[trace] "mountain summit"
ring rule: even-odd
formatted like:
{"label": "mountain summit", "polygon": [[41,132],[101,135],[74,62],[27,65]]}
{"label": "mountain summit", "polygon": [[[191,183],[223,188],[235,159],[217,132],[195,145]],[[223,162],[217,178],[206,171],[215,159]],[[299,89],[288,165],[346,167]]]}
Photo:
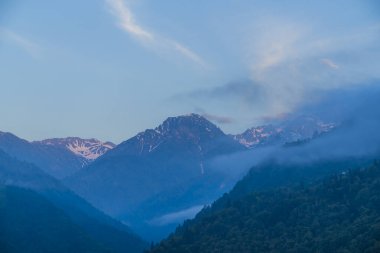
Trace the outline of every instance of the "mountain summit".
{"label": "mountain summit", "polygon": [[[180,116],[167,118],[164,122],[154,129],[148,129],[140,133],[128,140],[120,144],[116,149],[109,153],[111,155],[121,154],[128,155],[147,155],[151,153],[163,153],[172,152],[176,154],[184,152],[201,157],[206,156],[213,152],[215,153],[220,152],[222,148],[226,149],[231,148],[233,150],[241,148],[239,144],[226,135],[215,125],[200,115],[194,114]],[[228,151],[227,149],[223,153]]]}
{"label": "mountain summit", "polygon": [[205,118],[197,114],[191,114],[175,117],[170,117],[165,120],[162,124],[155,129],[158,132],[165,136],[172,135],[180,136],[190,138],[194,137],[193,133],[197,133],[199,138],[213,138],[223,136],[224,134],[218,127],[209,121]]}
{"label": "mountain summit", "polygon": [[[67,184],[75,191],[88,200],[94,205],[106,212],[122,219],[130,224],[137,222],[136,226],[143,227],[148,231],[152,231],[149,221],[173,212],[177,212],[208,203],[221,194],[226,181],[231,182],[231,180],[210,165],[209,160],[218,156],[245,150],[246,148],[226,134],[208,120],[196,114],[167,118],[163,123],[154,129],[148,129],[125,141],[99,158],[81,171],[66,180]],[[139,213],[139,217],[134,216]]]}
{"label": "mountain summit", "polygon": [[68,137],[66,138],[57,138],[47,139],[42,141],[36,142],[44,145],[48,145],[58,147],[62,147],[67,149],[76,155],[86,159],[88,162],[92,161],[96,159],[115,147],[116,145],[111,142],[102,142],[94,138],[90,139],[84,139],[77,137]]}

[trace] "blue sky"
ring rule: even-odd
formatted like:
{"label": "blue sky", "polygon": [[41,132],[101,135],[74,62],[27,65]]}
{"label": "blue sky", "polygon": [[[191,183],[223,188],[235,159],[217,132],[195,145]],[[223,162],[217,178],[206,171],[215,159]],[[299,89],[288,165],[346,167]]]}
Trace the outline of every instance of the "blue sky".
{"label": "blue sky", "polygon": [[2,0],[0,4],[0,131],[9,131],[29,140],[69,136],[93,137],[118,143],[145,129],[154,127],[167,117],[193,112],[207,116],[228,133],[237,133],[247,128],[294,111],[313,100],[322,92],[360,85],[380,78],[380,4],[374,0],[298,1],[277,1],[229,0],[211,1],[165,0],[161,1],[145,0],[71,0],[61,1],[39,0]]}

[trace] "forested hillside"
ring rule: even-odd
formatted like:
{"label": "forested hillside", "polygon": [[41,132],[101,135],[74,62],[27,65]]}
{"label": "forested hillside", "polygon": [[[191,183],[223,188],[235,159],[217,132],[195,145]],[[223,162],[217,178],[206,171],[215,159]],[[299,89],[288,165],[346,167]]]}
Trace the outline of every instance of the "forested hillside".
{"label": "forested hillside", "polygon": [[297,186],[288,187],[262,192],[254,192],[242,198],[230,198],[226,203],[224,208],[212,206],[205,209],[193,220],[185,222],[183,226],[179,227],[169,238],[152,248],[151,252],[157,253],[162,252],[168,253],[173,252],[380,252],[380,163],[376,162],[372,165],[362,169],[346,171],[312,184],[308,185],[301,184]]}

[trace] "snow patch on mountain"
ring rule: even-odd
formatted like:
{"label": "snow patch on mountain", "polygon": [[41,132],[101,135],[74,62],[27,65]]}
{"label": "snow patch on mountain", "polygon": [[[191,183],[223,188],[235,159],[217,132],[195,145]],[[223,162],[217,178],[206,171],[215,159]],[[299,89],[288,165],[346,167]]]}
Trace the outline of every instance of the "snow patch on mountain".
{"label": "snow patch on mountain", "polygon": [[281,144],[305,140],[310,139],[317,135],[328,132],[336,128],[338,124],[330,122],[325,122],[319,119],[309,116],[303,116],[296,118],[282,122],[276,125],[268,125],[253,127],[247,130],[241,134],[236,135],[232,135],[232,138],[239,142],[241,144],[248,148],[253,148],[259,146],[273,144]]}
{"label": "snow patch on mountain", "polygon": [[76,155],[81,157],[85,159],[86,161],[90,162],[96,159],[115,147],[116,145],[110,142],[103,142],[96,139],[83,139],[76,137],[69,137],[67,138],[59,138],[49,139],[41,141],[42,144],[48,145],[59,146],[67,149]]}

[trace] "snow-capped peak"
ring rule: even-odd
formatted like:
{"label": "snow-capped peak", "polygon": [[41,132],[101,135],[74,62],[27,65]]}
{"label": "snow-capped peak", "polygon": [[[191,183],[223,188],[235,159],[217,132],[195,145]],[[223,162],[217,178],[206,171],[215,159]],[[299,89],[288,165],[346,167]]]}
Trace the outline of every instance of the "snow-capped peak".
{"label": "snow-capped peak", "polygon": [[115,144],[108,142],[103,142],[96,139],[83,139],[76,137],[70,137],[66,138],[60,138],[48,139],[40,142],[43,144],[48,145],[60,146],[66,148],[75,154],[79,156],[84,158],[89,161],[93,161],[115,147]]}
{"label": "snow-capped peak", "polygon": [[329,122],[325,122],[315,117],[309,116],[300,116],[295,118],[286,120],[275,126],[273,125],[267,125],[256,127],[251,128],[247,130],[241,134],[231,136],[237,141],[248,148],[253,148],[253,147],[271,144],[281,144],[293,142],[303,140],[310,139],[317,134],[325,133],[330,131],[337,127],[338,123]]}

